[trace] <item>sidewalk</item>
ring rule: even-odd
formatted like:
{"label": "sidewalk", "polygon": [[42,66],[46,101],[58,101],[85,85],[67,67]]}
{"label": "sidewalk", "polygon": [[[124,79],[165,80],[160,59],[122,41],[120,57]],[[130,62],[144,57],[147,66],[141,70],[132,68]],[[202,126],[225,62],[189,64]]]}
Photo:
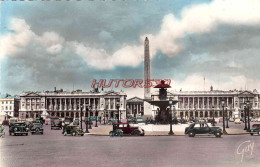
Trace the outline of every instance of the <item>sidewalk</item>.
{"label": "sidewalk", "polygon": [[[112,131],[112,125],[99,125],[99,127],[92,127],[92,129],[89,129],[89,135],[109,136],[109,132]],[[151,130],[145,130],[145,136],[168,136],[169,130],[162,129],[160,126],[157,131]],[[228,135],[239,135],[250,134],[244,130],[240,129],[236,129],[226,128],[226,133],[227,131]],[[173,128],[174,136],[184,136],[184,130],[181,129]],[[142,126],[141,126],[142,128],[144,127]],[[143,129],[148,129],[146,128],[145,128]],[[175,129],[177,130],[175,131],[174,129]]]}

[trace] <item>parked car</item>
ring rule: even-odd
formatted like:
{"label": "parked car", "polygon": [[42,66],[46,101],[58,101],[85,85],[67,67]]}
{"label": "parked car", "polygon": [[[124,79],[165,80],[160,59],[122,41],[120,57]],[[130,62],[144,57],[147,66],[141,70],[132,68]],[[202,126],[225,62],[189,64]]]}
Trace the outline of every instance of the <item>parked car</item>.
{"label": "parked car", "polygon": [[237,124],[241,124],[241,120],[239,119],[235,119],[234,123]]}
{"label": "parked car", "polygon": [[41,123],[37,122],[33,122],[32,125],[31,130],[30,128],[31,134],[40,133],[38,134],[43,134],[43,127]]}
{"label": "parked car", "polygon": [[51,118],[51,130],[56,129],[62,129],[62,121],[58,118]]}
{"label": "parked car", "polygon": [[216,136],[217,137],[221,137],[221,136],[223,133],[220,127],[209,127],[208,124],[204,123],[201,123],[197,122],[199,123],[194,123],[190,125],[191,126],[185,128],[185,134],[187,134],[190,136],[188,137],[193,137],[198,134],[211,134]]}
{"label": "parked car", "polygon": [[83,136],[84,134],[83,128],[82,130],[79,126],[75,125],[68,125],[66,126],[65,126],[62,133],[65,137],[66,135],[79,136]]}
{"label": "parked car", "polygon": [[123,134],[120,136],[124,135],[140,136],[144,136],[145,134],[144,130],[138,127],[129,126],[131,125],[128,123],[114,123],[113,126],[113,130],[109,132],[109,135],[112,136],[119,136],[121,135],[117,135],[120,134],[122,132]]}
{"label": "parked car", "polygon": [[48,118],[48,116],[45,120],[45,125],[47,125],[51,124],[51,118]]}
{"label": "parked car", "polygon": [[80,123],[79,119],[75,119],[73,122],[73,125],[79,125],[79,121]]}
{"label": "parked car", "polygon": [[250,130],[250,133],[251,135],[256,134],[260,135],[260,124],[253,124]]}
{"label": "parked car", "polygon": [[9,126],[9,121],[7,120],[3,120],[2,125],[7,126]]}
{"label": "parked car", "polygon": [[[213,124],[213,119],[208,119],[208,121],[206,122]],[[216,120],[214,118],[214,124],[217,124]]]}
{"label": "parked car", "polygon": [[5,137],[5,134],[4,129],[5,129],[3,125],[0,125],[0,137],[3,137],[1,138]]}
{"label": "parked car", "polygon": [[108,119],[108,124],[111,125],[115,123],[118,123],[118,120],[116,119],[110,119],[109,121]]}
{"label": "parked car", "polygon": [[230,118],[229,121],[230,122],[234,122],[235,121],[234,118]]}
{"label": "parked car", "polygon": [[27,136],[29,132],[29,127],[28,129],[25,123],[26,122],[17,122],[15,123],[10,125],[9,130],[9,135],[15,135],[19,134],[21,135],[25,134]]}
{"label": "parked car", "polygon": [[68,125],[72,123],[73,122],[73,118],[69,117],[65,117],[64,121],[64,125]]}

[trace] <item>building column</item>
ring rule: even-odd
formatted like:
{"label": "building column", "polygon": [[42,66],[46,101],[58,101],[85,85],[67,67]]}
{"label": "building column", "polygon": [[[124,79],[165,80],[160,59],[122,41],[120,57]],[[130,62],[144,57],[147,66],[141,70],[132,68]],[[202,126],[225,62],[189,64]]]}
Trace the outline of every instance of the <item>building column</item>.
{"label": "building column", "polygon": [[194,110],[195,107],[195,103],[194,105],[195,101],[195,98],[193,96],[193,103],[192,107]]}
{"label": "building column", "polygon": [[202,104],[202,109],[204,109],[204,106],[205,102],[204,101],[204,97],[202,97],[202,101],[203,105]]}
{"label": "building column", "polygon": [[[86,98],[84,98],[84,111],[86,111]],[[85,116],[86,116],[86,115],[85,114]]]}
{"label": "building column", "polygon": [[217,97],[217,108],[219,108],[219,97]]}
{"label": "building column", "polygon": [[212,105],[215,109],[215,97],[212,97]]}
{"label": "building column", "polygon": [[109,105],[108,109],[111,109],[111,105],[110,102],[111,102],[109,97],[108,99],[108,105]]}
{"label": "building column", "polygon": [[207,97],[207,108],[211,108],[209,106],[209,101],[210,97]]}
{"label": "building column", "polygon": [[190,97],[188,97],[188,110],[190,108],[190,104],[189,103]]}
{"label": "building column", "polygon": [[200,108],[199,103],[200,99],[201,98],[197,97],[197,109]]}
{"label": "building column", "polygon": [[114,108],[112,109],[116,109],[116,101],[115,103],[116,99],[115,97],[114,99]]}
{"label": "building column", "polygon": [[227,97],[227,101],[226,105],[227,103],[227,108],[229,104],[229,97]]}

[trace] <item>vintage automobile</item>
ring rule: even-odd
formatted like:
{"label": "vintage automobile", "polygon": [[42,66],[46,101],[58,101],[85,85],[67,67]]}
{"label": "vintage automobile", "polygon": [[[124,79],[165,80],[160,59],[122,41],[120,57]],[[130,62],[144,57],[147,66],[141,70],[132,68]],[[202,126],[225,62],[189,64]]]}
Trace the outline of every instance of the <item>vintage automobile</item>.
{"label": "vintage automobile", "polygon": [[249,132],[250,132],[251,135],[257,134],[260,135],[260,124],[253,124]]}
{"label": "vintage automobile", "polygon": [[1,138],[5,137],[4,126],[2,125],[0,125],[0,137],[3,137]]}
{"label": "vintage automobile", "polygon": [[237,124],[241,124],[241,120],[239,119],[235,119],[234,123]]}
{"label": "vintage automobile", "polygon": [[[139,136],[144,136],[145,134],[144,130],[138,127],[129,126],[131,125],[128,123],[114,123],[113,126],[113,130],[109,132],[109,135],[112,136],[120,136],[124,135]],[[121,134],[122,133],[124,134]]]}
{"label": "vintage automobile", "polygon": [[65,126],[71,124],[73,122],[73,118],[69,117],[65,117],[64,122],[64,124]]}
{"label": "vintage automobile", "polygon": [[230,122],[234,122],[235,121],[234,118],[230,118],[229,121]]}
{"label": "vintage automobile", "polygon": [[79,125],[79,121],[80,123],[79,119],[75,119],[73,122],[73,125]]}
{"label": "vintage automobile", "polygon": [[17,122],[15,123],[10,125],[9,128],[9,135],[15,135],[19,134],[21,135],[25,134],[27,136],[29,132],[29,129],[25,123],[26,122]]}
{"label": "vintage automobile", "polygon": [[40,133],[38,134],[43,134],[43,127],[41,123],[37,122],[33,122],[32,125],[31,129],[30,127],[31,134]]}
{"label": "vintage automobile", "polygon": [[80,135],[78,136],[83,136],[84,134],[83,128],[82,130],[79,126],[75,125],[68,125],[64,127],[62,134],[65,136],[71,134],[69,135],[75,136]]}
{"label": "vintage automobile", "polygon": [[51,118],[47,117],[45,120],[45,125],[47,125],[51,124]]}
{"label": "vintage automobile", "polygon": [[217,137],[221,137],[221,136],[223,133],[221,128],[219,127],[209,127],[207,123],[192,123],[194,124],[190,124],[190,126],[185,128],[185,134],[187,134],[190,136],[188,137],[193,137],[197,134],[211,134],[216,136]]}
{"label": "vintage automobile", "polygon": [[51,130],[56,129],[62,129],[62,121],[58,118],[51,118]]}
{"label": "vintage automobile", "polygon": [[111,125],[115,123],[118,123],[118,120],[116,119],[110,119],[109,121],[108,119],[108,124]]}

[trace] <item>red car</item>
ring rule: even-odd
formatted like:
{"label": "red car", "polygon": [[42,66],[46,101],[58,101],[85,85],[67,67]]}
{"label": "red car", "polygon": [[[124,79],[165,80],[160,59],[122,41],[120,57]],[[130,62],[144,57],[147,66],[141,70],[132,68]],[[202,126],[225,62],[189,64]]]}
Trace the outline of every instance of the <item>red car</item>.
{"label": "red car", "polygon": [[144,136],[144,130],[138,127],[129,126],[131,125],[128,123],[114,123],[113,126],[113,131],[112,131],[109,133],[113,136],[114,133],[116,137],[116,133],[119,131],[117,130],[121,130],[123,133],[123,135],[127,135],[140,136]]}

